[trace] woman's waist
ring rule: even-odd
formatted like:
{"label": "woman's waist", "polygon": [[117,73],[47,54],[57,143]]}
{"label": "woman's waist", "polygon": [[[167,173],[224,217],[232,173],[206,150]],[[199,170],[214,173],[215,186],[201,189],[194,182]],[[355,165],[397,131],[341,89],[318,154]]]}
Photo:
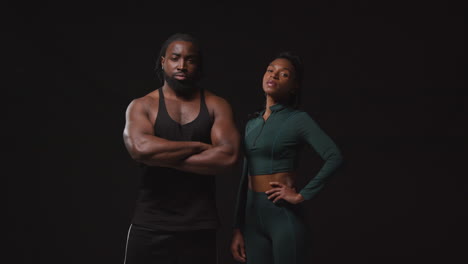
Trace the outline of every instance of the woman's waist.
{"label": "woman's waist", "polygon": [[249,175],[249,189],[256,192],[264,192],[273,188],[272,185],[273,182],[278,182],[290,187],[294,187],[295,180],[297,173],[294,171],[288,171],[284,172],[280,172],[269,174]]}

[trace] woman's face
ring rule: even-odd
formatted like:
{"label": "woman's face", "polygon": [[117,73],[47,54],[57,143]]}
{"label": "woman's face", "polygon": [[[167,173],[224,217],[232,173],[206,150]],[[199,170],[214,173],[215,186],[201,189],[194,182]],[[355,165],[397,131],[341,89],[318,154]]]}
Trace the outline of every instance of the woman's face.
{"label": "woman's face", "polygon": [[277,99],[285,99],[293,92],[296,87],[295,76],[295,71],[294,67],[288,59],[280,58],[276,59],[269,64],[263,78],[263,89],[266,94],[273,97]]}

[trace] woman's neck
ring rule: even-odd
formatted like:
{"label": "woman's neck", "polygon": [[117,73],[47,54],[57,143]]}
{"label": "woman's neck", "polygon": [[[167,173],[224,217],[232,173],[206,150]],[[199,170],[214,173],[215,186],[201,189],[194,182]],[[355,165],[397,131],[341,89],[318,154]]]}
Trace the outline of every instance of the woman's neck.
{"label": "woman's neck", "polygon": [[269,117],[271,115],[271,111],[270,107],[279,103],[281,103],[280,101],[276,100],[272,97],[268,95],[267,94],[266,101],[265,111],[263,115],[263,119],[266,121]]}
{"label": "woman's neck", "polygon": [[272,96],[267,96],[266,101],[266,112],[271,112],[270,107],[278,103],[277,102],[274,98],[270,97]]}

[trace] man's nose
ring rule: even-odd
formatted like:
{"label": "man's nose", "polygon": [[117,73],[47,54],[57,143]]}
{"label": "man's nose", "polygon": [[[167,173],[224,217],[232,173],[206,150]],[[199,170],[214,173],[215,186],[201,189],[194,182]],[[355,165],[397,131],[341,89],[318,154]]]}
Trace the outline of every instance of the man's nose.
{"label": "man's nose", "polygon": [[186,61],[182,59],[180,60],[179,61],[179,62],[177,66],[177,69],[181,71],[185,71],[186,69]]}

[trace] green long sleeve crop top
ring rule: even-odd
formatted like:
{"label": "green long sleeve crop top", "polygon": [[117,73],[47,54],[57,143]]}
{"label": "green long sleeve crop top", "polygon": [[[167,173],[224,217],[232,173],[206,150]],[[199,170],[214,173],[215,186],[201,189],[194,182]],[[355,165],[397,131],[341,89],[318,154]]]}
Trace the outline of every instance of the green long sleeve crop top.
{"label": "green long sleeve crop top", "polygon": [[307,201],[314,196],[323,188],[325,179],[332,174],[342,164],[342,156],[340,151],[336,145],[331,139],[306,112],[294,109],[281,104],[276,104],[270,107],[271,114],[266,121],[263,118],[263,112],[256,118],[249,120],[245,128],[244,143],[244,149],[245,155],[241,180],[238,193],[234,225],[237,228],[243,217],[248,175],[260,175],[296,171],[298,166],[299,152],[305,145],[311,146],[325,162],[319,171],[299,192]]}

